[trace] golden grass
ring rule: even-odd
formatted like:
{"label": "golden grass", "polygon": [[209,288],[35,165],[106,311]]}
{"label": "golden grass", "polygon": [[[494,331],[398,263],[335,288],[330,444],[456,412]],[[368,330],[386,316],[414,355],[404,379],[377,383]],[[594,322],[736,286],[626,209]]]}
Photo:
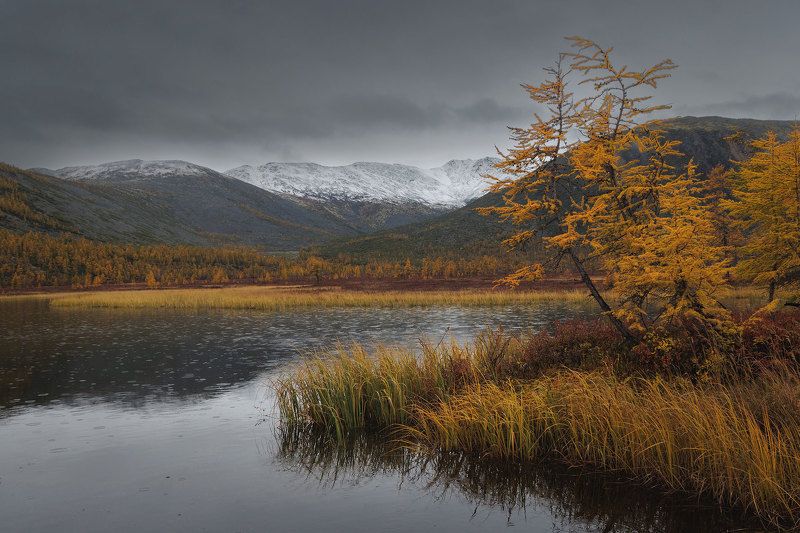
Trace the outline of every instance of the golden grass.
{"label": "golden grass", "polygon": [[562,370],[527,382],[502,379],[492,373],[497,357],[515,357],[523,345],[518,340],[501,343],[498,336],[484,336],[471,346],[428,347],[420,358],[408,351],[381,349],[371,356],[360,346],[308,360],[296,373],[277,384],[278,407],[285,428],[315,427],[341,437],[355,430],[379,430],[393,428],[408,442],[423,443],[434,449],[524,461],[552,455],[571,465],[587,465],[620,473],[673,490],[713,497],[722,504],[744,508],[771,524],[796,525],[800,522],[800,378],[793,372],[774,373],[738,383],[697,385],[681,378],[616,378],[611,372]]}
{"label": "golden grass", "polygon": [[[150,290],[80,291],[11,295],[0,295],[0,301],[25,300],[48,300],[53,307],[97,308],[247,309],[277,311],[295,308],[328,307],[377,307],[392,308],[434,306],[491,306],[522,305],[541,302],[559,302],[595,305],[584,289],[515,291],[492,289],[356,291],[330,287],[298,286],[243,286],[219,288],[160,289]],[[763,305],[763,290],[751,287],[727,289],[719,295],[731,308],[745,310]]]}
{"label": "golden grass", "polygon": [[394,308],[424,306],[489,306],[520,305],[545,301],[590,302],[584,291],[528,291],[524,292],[493,290],[382,291],[352,291],[330,288],[249,286],[242,287],[195,289],[104,291],[33,296],[49,298],[53,307],[69,307],[206,309],[247,309],[277,311],[296,308],[349,307],[379,307]]}
{"label": "golden grass", "polygon": [[[590,465],[623,473],[676,490],[710,495],[723,504],[740,506],[769,521],[796,523],[800,517],[800,425],[797,418],[773,420],[768,411],[754,411],[741,399],[741,391],[724,387],[701,388],[682,381],[648,380],[622,381],[604,373],[570,371],[524,384],[476,384],[435,406],[417,410],[411,435],[442,450],[456,450],[506,458],[528,459],[555,454],[571,465]],[[775,382],[779,387],[797,387],[797,383]]]}
{"label": "golden grass", "polygon": [[442,398],[465,382],[478,380],[478,370],[496,349],[496,341],[501,338],[495,334],[485,334],[471,348],[452,342],[439,346],[424,345],[421,358],[408,350],[379,346],[372,355],[361,344],[339,345],[333,350],[307,359],[290,378],[279,381],[276,386],[279,411],[285,424],[296,427],[310,423],[342,436],[358,429],[380,429],[399,423],[408,422],[411,408],[426,397]]}

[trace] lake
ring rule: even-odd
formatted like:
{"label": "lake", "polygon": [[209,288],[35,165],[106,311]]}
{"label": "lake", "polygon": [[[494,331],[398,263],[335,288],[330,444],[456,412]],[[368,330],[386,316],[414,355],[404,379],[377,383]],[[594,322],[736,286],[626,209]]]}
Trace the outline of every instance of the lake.
{"label": "lake", "polygon": [[618,480],[579,473],[550,465],[503,465],[460,456],[421,457],[366,439],[337,446],[319,440],[288,442],[277,433],[271,381],[292,368],[307,352],[343,341],[418,346],[422,338],[434,343],[447,336],[467,341],[485,326],[503,326],[508,330],[538,330],[556,319],[574,317],[586,311],[553,303],[507,308],[326,309],[274,313],[245,311],[189,312],[154,310],[50,309],[45,302],[0,302],[0,529],[4,531],[488,531],[512,528],[534,531],[723,531],[735,522],[706,507],[658,495]]}

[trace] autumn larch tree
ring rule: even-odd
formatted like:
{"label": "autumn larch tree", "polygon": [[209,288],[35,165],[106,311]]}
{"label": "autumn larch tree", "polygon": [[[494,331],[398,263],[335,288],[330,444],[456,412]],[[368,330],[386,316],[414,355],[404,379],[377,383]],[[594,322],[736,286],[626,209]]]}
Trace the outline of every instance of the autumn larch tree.
{"label": "autumn larch tree", "polygon": [[740,256],[736,271],[742,278],[767,287],[768,301],[773,304],[777,288],[800,286],[800,128],[793,130],[786,142],[780,142],[774,133],[769,133],[763,138],[752,142],[753,156],[739,164],[734,200],[727,203],[747,238],[739,252]]}
{"label": "autumn larch tree", "polygon": [[[722,247],[715,238],[713,224],[699,197],[694,164],[679,171],[673,164],[681,155],[676,141],[666,141],[649,115],[670,106],[651,104],[649,93],[676,66],[668,59],[638,72],[614,63],[611,50],[581,37],[569,37],[574,51],[561,53],[553,66],[545,69],[546,78],[540,85],[522,85],[532,100],[547,112],[535,115],[530,127],[511,129],[514,146],[504,153],[497,166],[507,177],[496,178],[491,190],[503,192],[503,204],[479,210],[484,214],[493,214],[518,226],[517,232],[503,243],[512,248],[540,238],[554,253],[554,263],[569,259],[599,307],[630,345],[638,342],[653,326],[684,324],[687,320],[701,323],[712,331],[724,328],[728,316],[713,294],[724,285],[727,266]],[[546,265],[532,262],[500,281],[513,284],[542,277]],[[598,265],[615,291],[615,302],[606,298],[590,274],[590,265]],[[569,87],[572,82],[585,93],[578,98]]]}

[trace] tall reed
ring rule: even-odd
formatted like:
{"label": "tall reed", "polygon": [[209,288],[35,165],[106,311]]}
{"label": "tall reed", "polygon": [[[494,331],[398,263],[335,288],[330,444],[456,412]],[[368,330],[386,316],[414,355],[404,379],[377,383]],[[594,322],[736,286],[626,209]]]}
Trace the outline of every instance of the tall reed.
{"label": "tall reed", "polygon": [[[774,418],[765,405],[751,406],[741,398],[748,388],[702,388],[682,380],[646,379],[620,380],[606,373],[567,371],[522,384],[475,384],[431,407],[418,407],[407,430],[415,438],[441,450],[455,450],[500,458],[529,459],[553,454],[571,465],[589,465],[618,472],[677,491],[710,495],[723,504],[742,507],[771,522],[796,525],[800,517],[800,425],[798,417]],[[773,384],[790,396],[799,383],[772,378]]]}
{"label": "tall reed", "polygon": [[278,407],[285,425],[295,428],[317,428],[341,438],[357,430],[392,430],[402,442],[423,444],[432,449],[514,460],[529,460],[553,456],[571,465],[586,465],[623,474],[670,490],[709,496],[725,505],[743,508],[769,523],[794,526],[800,524],[800,378],[795,370],[768,371],[734,381],[698,384],[679,377],[639,377],[623,379],[608,370],[549,369],[525,380],[513,379],[513,367],[527,354],[525,341],[487,333],[470,345],[426,346],[420,357],[409,351],[382,348],[372,355],[360,346],[338,349],[332,356],[312,358],[295,373],[278,384]]}
{"label": "tall reed", "polygon": [[379,346],[374,354],[369,354],[362,345],[355,344],[347,347],[340,344],[334,350],[308,359],[290,376],[276,383],[278,407],[284,424],[291,428],[314,426],[342,437],[355,430],[388,428],[396,424],[408,423],[413,408],[429,401],[440,400],[461,389],[464,385],[482,380],[482,369],[488,368],[487,361],[497,349],[495,344],[500,336],[486,333],[485,341],[469,347],[453,342],[436,345],[424,344],[421,357],[409,351]]}

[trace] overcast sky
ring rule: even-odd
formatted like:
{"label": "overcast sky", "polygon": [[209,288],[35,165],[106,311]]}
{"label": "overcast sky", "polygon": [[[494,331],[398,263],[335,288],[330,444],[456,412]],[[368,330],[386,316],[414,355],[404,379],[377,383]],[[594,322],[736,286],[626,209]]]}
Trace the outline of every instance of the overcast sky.
{"label": "overcast sky", "polygon": [[481,157],[506,144],[508,125],[525,125],[533,109],[518,84],[540,80],[542,70],[565,45],[562,36],[578,34],[615,47],[621,60],[636,68],[669,57],[680,66],[660,88],[659,101],[674,104],[673,114],[789,119],[800,116],[800,1],[612,1],[328,0],[324,1],[0,0],[0,159],[21,166],[57,167],[124,159],[185,159],[219,169],[270,161],[311,161],[327,164],[379,161],[435,166],[454,158]]}

